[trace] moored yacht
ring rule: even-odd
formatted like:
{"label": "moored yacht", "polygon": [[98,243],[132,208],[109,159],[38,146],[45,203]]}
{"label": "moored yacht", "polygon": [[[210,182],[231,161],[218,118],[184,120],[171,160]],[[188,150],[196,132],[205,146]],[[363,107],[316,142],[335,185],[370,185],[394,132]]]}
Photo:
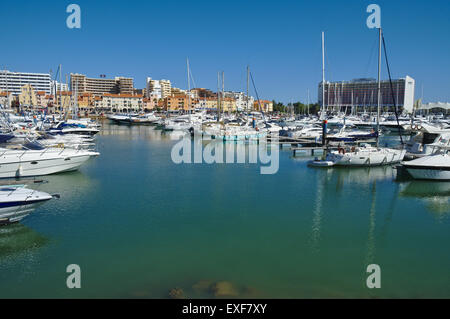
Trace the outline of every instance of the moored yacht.
{"label": "moored yacht", "polygon": [[450,148],[448,148],[444,153],[431,155],[420,158],[407,162],[402,162],[403,166],[414,179],[435,180],[450,180],[450,156],[448,152]]}
{"label": "moored yacht", "polygon": [[86,150],[80,150],[68,148],[44,148],[39,145],[30,143],[20,147],[22,149],[10,149],[0,148],[0,178],[6,178],[39,176],[77,170],[81,165],[91,158],[98,157],[99,153]]}
{"label": "moored yacht", "polygon": [[80,124],[70,124],[63,122],[59,122],[54,128],[50,128],[48,131],[49,134],[64,134],[62,135],[68,134],[87,135],[92,136],[98,133],[99,131],[97,128],[93,127],[88,127],[84,125]]}
{"label": "moored yacht", "polygon": [[0,186],[0,225],[3,225],[18,222],[31,213],[36,207],[53,198],[50,194],[33,190],[22,186]]}
{"label": "moored yacht", "polygon": [[343,166],[376,166],[400,163],[403,159],[406,153],[406,150],[399,149],[385,148],[374,147],[366,145],[362,147],[354,147],[350,152],[346,153],[344,149],[340,149],[327,154],[326,160],[334,163],[334,165]]}

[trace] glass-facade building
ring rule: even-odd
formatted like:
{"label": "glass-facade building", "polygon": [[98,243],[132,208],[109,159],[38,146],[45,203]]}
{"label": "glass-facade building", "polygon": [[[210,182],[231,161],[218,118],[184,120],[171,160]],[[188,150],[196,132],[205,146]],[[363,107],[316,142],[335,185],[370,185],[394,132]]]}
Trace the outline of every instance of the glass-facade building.
{"label": "glass-facade building", "polygon": [[[322,91],[322,82],[319,83],[318,98],[320,106],[324,105],[327,110],[343,110],[350,107],[355,107],[361,111],[365,108],[377,107],[378,103],[377,97],[378,87],[378,82],[374,79],[356,79],[351,81],[333,82],[325,82],[325,98],[323,104]],[[407,75],[405,78],[392,80],[392,88],[389,80],[381,81],[381,104],[382,108],[392,110],[394,105],[394,100],[396,106],[408,110],[412,110],[414,102],[414,98],[415,80]]]}

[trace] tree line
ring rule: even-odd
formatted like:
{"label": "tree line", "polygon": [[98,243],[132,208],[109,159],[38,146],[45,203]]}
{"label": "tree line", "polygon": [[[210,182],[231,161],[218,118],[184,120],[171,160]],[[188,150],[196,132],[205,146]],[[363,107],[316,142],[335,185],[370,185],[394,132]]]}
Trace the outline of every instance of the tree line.
{"label": "tree line", "polygon": [[273,100],[273,111],[276,112],[284,113],[305,114],[316,114],[318,113],[320,109],[320,105],[318,103],[312,104],[304,104],[300,102],[290,103],[289,102],[286,106],[284,103]]}

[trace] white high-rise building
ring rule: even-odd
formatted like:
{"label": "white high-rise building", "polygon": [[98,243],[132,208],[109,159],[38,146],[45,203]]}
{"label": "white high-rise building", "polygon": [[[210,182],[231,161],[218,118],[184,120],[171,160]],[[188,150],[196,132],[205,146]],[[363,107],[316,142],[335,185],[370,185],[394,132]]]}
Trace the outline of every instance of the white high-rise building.
{"label": "white high-rise building", "polygon": [[[224,97],[229,98],[231,98],[236,100],[236,108],[237,110],[242,112],[247,110],[247,97],[245,93],[243,92],[237,92],[228,91],[224,92]],[[250,111],[253,109],[253,105],[255,101],[254,97],[250,96],[249,95],[248,102],[248,110]]]}
{"label": "white high-rise building", "polygon": [[[322,83],[319,83],[318,92],[318,103],[325,106],[326,109],[344,109],[350,107],[356,107],[362,109],[366,107],[377,107],[378,103],[378,84],[377,80],[369,78],[363,78],[350,81],[334,82],[325,82],[325,103],[322,103]],[[406,111],[412,112],[414,102],[415,80],[411,77],[407,76],[402,79],[392,79],[392,88],[389,80],[382,80],[380,93],[381,99],[380,103],[382,108],[392,108],[394,104],[398,107],[403,107]]]}
{"label": "white high-rise building", "polygon": [[21,88],[29,83],[35,91],[44,91],[48,94],[52,93],[51,92],[51,78],[50,74],[44,73],[35,73],[13,72],[6,70],[0,70],[0,91],[10,92],[17,97],[21,92]]}
{"label": "white high-rise building", "polygon": [[147,77],[147,79],[146,84],[147,82],[146,89],[147,97],[151,96],[152,95],[157,97],[158,99],[165,98],[171,95],[171,90],[172,88],[170,80],[154,80],[150,77]]}
{"label": "white high-rise building", "polygon": [[61,92],[69,91],[69,87],[68,84],[64,83],[62,83],[52,80],[51,83],[51,93],[52,95],[55,94],[55,86],[56,88],[56,92],[58,92],[63,91]]}

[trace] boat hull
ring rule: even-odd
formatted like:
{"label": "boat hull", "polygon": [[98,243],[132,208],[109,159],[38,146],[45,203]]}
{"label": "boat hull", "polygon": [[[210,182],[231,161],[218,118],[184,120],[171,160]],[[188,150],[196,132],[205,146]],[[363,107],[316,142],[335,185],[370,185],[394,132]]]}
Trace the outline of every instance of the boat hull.
{"label": "boat hull", "polygon": [[428,167],[412,166],[404,165],[409,174],[415,179],[426,180],[437,180],[446,181],[450,180],[450,168],[444,169],[440,168]]}
{"label": "boat hull", "polygon": [[8,162],[3,161],[0,167],[0,178],[9,178],[28,177],[48,175],[76,170],[88,160],[92,157],[97,156],[94,152],[89,154],[76,156],[77,155],[56,157],[45,159],[35,160],[28,160]]}
{"label": "boat hull", "polygon": [[333,153],[328,156],[327,160],[334,162],[334,165],[339,166],[349,166],[365,167],[376,166],[389,165],[399,163],[402,161],[406,153],[406,150],[391,150],[388,152],[379,153],[373,152],[361,152],[342,154],[337,154]]}
{"label": "boat hull", "polygon": [[[27,216],[32,212],[38,207],[53,198],[49,194],[26,189],[24,190],[25,194],[20,195],[16,198],[13,199],[15,190],[8,190],[6,191],[2,190],[2,195],[0,198],[0,225],[15,223],[20,221]],[[23,192],[20,189],[19,192]]]}

